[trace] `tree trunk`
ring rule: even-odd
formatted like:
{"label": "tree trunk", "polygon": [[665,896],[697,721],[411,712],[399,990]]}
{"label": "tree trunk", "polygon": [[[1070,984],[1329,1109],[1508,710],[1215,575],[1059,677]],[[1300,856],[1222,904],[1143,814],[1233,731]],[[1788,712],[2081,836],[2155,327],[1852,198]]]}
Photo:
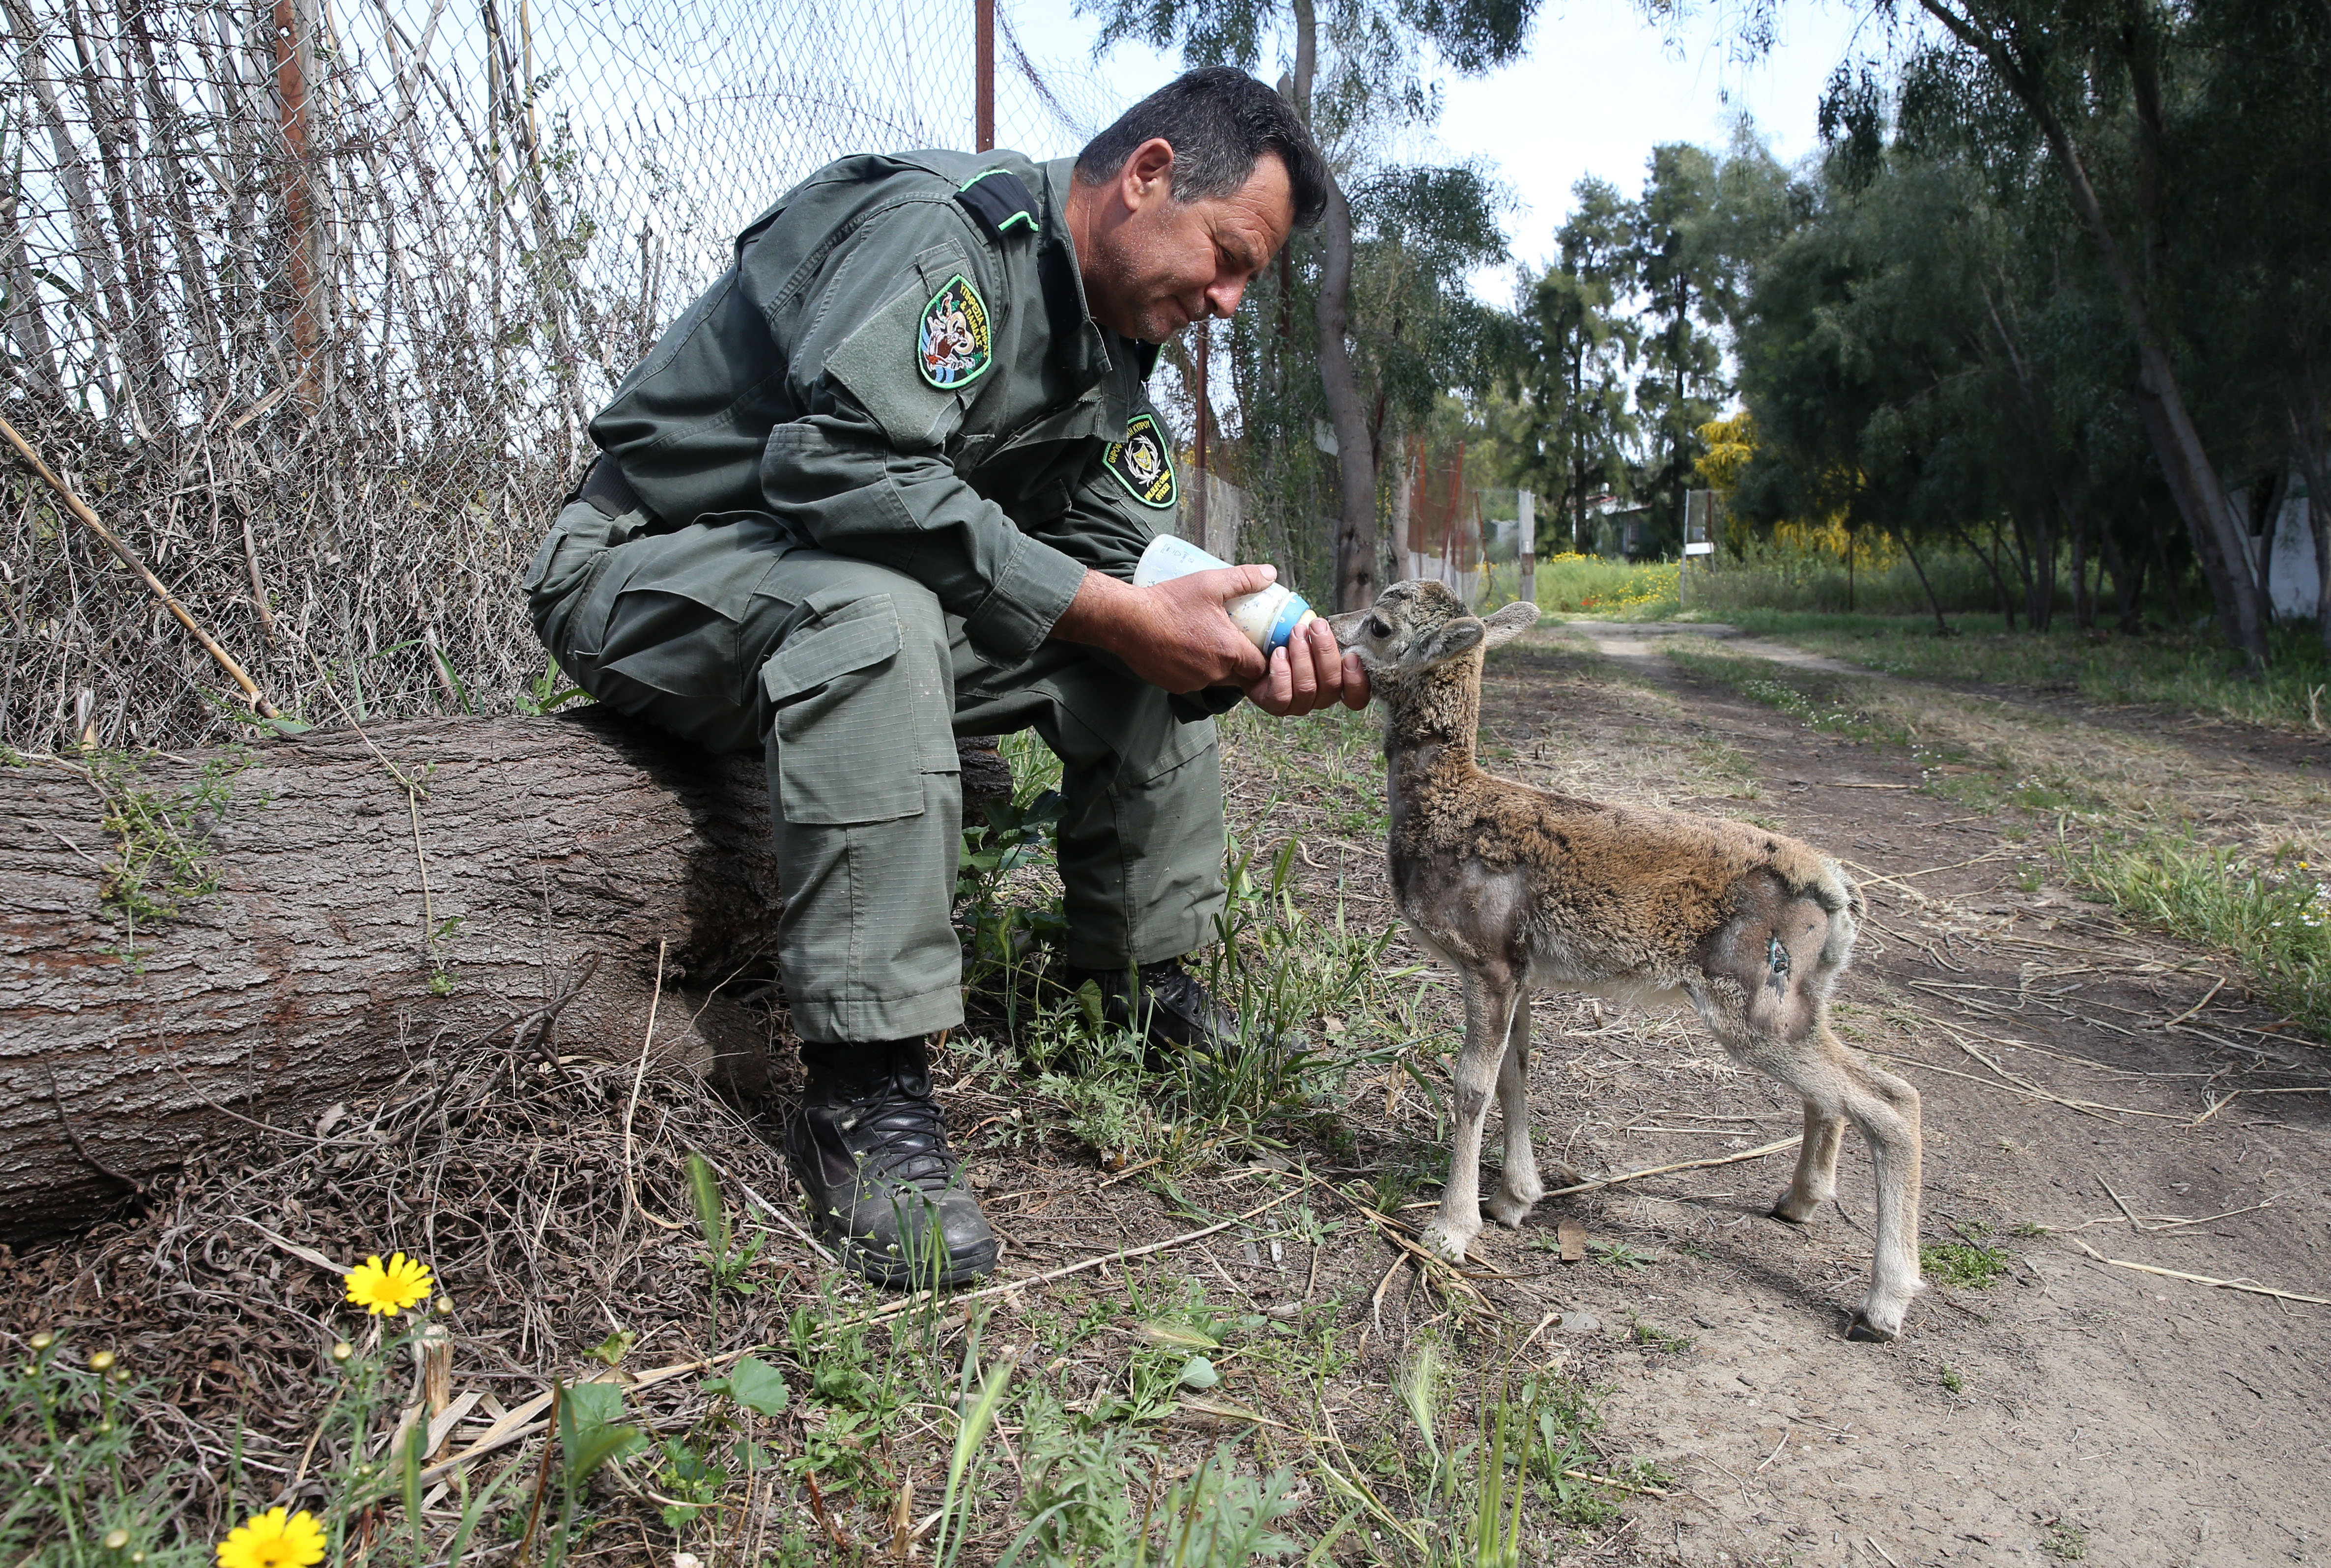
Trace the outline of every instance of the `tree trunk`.
{"label": "tree trunk", "polygon": [[[202,800],[197,764],[153,756],[138,767],[67,755],[12,767],[0,840],[0,1241],[16,1243],[100,1218],[212,1145],[255,1136],[365,1152],[362,1131],[316,1132],[319,1112],[369,1093],[432,1094],[449,1053],[504,1052],[515,1071],[552,1073],[556,1055],[637,1059],[662,974],[653,1054],[660,1069],[693,1062],[747,1098],[758,1095],[772,1030],[766,1011],[736,998],[772,974],[780,899],[769,850],[767,792],[758,757],[711,758],[598,710],[568,718],[426,721],[328,732],[209,759],[214,774],[249,761]],[[180,883],[215,879],[215,890],[181,897],[179,917],[122,928],[123,863],[175,840],[193,851]],[[966,741],[966,797],[1009,792],[1009,770]],[[164,902],[159,865],[146,876],[147,896]]]}
{"label": "tree trunk", "polygon": [[1352,233],[1349,206],[1339,186],[1331,186],[1323,228],[1323,264],[1318,304],[1318,347],[1323,390],[1337,439],[1340,506],[1333,552],[1336,608],[1339,611],[1358,610],[1373,603],[1377,592],[1375,485],[1365,413],[1346,338],[1346,319],[1352,266]]}
{"label": "tree trunk", "polygon": [[2120,632],[2135,635],[2141,628],[2140,601],[2146,558],[2140,554],[2132,561],[2121,552],[2111,520],[2099,521],[2098,532],[2100,556],[2113,581]]}
{"label": "tree trunk", "polygon": [[1917,554],[1908,531],[1905,529],[1900,536],[1906,555],[1910,561],[1918,578],[1936,620],[1938,636],[1946,637],[1953,635],[1953,630],[1945,616],[1936,595]]}

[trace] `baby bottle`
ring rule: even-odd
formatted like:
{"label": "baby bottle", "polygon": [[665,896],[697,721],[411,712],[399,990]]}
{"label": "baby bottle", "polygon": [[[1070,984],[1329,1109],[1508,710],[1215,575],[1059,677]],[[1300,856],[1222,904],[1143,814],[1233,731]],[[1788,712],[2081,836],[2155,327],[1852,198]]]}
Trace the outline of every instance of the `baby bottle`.
{"label": "baby bottle", "polygon": [[[1259,591],[1226,600],[1223,608],[1235,625],[1267,657],[1285,645],[1297,629],[1317,616],[1303,597],[1276,583]],[[1185,540],[1168,535],[1159,535],[1150,543],[1138,561],[1133,581],[1136,587],[1146,587],[1200,571],[1226,568],[1229,565]]]}

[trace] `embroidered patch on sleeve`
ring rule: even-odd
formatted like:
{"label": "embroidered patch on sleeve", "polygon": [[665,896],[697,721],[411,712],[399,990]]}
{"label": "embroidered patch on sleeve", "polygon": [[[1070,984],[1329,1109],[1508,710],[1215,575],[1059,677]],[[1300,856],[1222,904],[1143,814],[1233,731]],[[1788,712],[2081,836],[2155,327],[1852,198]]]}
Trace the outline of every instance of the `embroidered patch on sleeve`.
{"label": "embroidered patch on sleeve", "polygon": [[1177,499],[1176,482],[1164,435],[1152,413],[1141,413],[1130,420],[1123,441],[1109,443],[1103,455],[1103,464],[1137,502],[1162,510],[1175,506]]}
{"label": "embroidered patch on sleeve", "polygon": [[944,391],[953,391],[978,378],[993,363],[992,324],[987,308],[974,285],[963,274],[956,274],[934,296],[922,313],[918,328],[918,357],[922,376],[931,385]]}

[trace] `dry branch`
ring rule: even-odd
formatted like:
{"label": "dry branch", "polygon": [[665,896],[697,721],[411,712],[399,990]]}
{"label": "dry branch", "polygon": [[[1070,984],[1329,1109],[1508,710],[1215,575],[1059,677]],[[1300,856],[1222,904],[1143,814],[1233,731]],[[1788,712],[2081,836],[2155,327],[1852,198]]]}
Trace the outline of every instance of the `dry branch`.
{"label": "dry branch", "polygon": [[0,420],[0,433],[62,500],[73,517],[92,532],[124,565],[137,575],[164,606],[199,642],[242,689],[261,716],[271,718],[280,717],[248,674],[186,611],[144,563],[49,467],[29,442],[6,420]]}
{"label": "dry branch", "polygon": [[2207,1287],[2263,1296],[2281,1300],[2331,1307],[2331,1298],[2286,1291],[2245,1281],[2222,1278],[2106,1257],[2076,1237],[2073,1242],[2094,1261],[2118,1268],[2198,1284]]}

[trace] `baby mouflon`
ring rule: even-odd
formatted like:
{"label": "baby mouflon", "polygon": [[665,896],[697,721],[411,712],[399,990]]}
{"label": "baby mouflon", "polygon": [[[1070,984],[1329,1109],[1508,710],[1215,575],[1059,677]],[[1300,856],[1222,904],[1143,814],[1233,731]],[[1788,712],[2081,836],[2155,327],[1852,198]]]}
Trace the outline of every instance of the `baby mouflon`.
{"label": "baby mouflon", "polygon": [[[1390,876],[1401,912],[1422,945],[1460,975],[1466,1012],[1466,1039],[1456,1069],[1455,1140],[1449,1181],[1424,1241],[1455,1263],[1481,1228],[1480,1209],[1518,1228],[1544,1192],[1529,1139],[1527,1082],[1531,992],[1546,987],[1643,1002],[1689,1002],[1734,1060],[1765,1073],[1803,1096],[1804,1136],[1793,1178],[1772,1212],[1801,1223],[1832,1196],[1842,1129],[1850,1120],[1870,1142],[1878,1188],[1874,1273],[1848,1336],[1893,1341],[1920,1283],[1917,1242],[1921,1153],[1919,1094],[1838,1041],[1825,1021],[1830,991],[1850,959],[1861,898],[1834,861],[1803,842],[1739,822],[1606,804],[1526,786],[1483,773],[1474,761],[1483,654],[1533,625],[1538,608],[1519,603],[1479,619],[1442,584],[1411,580],[1390,586],[1371,608],[1331,619],[1340,646],[1360,655],[1375,697],[1385,704]],[[1478,1197],[1482,1129],[1493,1087],[1503,1112],[1505,1156],[1499,1190],[1483,1206]]]}

